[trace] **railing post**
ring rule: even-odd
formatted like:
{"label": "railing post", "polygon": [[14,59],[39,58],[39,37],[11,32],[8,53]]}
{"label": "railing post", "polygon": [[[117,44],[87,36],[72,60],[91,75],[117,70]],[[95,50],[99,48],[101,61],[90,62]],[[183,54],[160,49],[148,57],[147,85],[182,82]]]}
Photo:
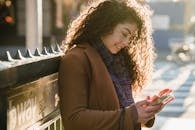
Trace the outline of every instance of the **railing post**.
{"label": "railing post", "polygon": [[43,33],[42,24],[42,15],[43,11],[42,4],[42,0],[26,0],[26,7],[25,5],[26,11],[26,48],[31,49],[29,50],[33,51],[37,48],[42,49],[42,31]]}

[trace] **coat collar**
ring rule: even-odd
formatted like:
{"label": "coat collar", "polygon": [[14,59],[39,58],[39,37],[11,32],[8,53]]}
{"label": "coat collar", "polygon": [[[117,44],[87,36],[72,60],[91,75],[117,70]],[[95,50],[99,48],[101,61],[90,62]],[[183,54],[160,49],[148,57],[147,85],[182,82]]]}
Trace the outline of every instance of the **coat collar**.
{"label": "coat collar", "polygon": [[[82,43],[84,44],[77,45],[77,47],[84,49],[84,52],[88,58],[92,68],[92,77],[94,77],[94,81],[97,86],[98,86],[97,93],[107,93],[103,96],[98,98],[102,98],[102,102],[103,101],[107,98],[108,98],[106,94],[108,94],[108,93],[113,96],[111,96],[113,101],[115,101],[115,103],[109,105],[116,105],[118,109],[119,107],[120,109],[118,97],[116,93],[115,88],[110,75],[101,57],[98,52],[97,52],[95,48],[93,48],[90,44],[86,43]],[[101,77],[104,76],[104,78]]]}

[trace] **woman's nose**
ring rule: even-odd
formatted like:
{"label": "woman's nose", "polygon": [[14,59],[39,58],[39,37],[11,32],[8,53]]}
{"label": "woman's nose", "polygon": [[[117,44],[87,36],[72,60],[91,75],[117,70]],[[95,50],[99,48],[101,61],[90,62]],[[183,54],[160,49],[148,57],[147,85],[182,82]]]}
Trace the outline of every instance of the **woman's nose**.
{"label": "woman's nose", "polygon": [[125,39],[123,42],[124,47],[127,47],[129,43],[129,39]]}

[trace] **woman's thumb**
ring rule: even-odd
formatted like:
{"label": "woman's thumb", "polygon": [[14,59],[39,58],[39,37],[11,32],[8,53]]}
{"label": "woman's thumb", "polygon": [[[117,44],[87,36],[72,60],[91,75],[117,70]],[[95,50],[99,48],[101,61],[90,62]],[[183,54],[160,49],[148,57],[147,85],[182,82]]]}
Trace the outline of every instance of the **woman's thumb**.
{"label": "woman's thumb", "polygon": [[141,100],[143,101],[138,101],[136,104],[140,106],[146,106],[150,103],[146,100]]}

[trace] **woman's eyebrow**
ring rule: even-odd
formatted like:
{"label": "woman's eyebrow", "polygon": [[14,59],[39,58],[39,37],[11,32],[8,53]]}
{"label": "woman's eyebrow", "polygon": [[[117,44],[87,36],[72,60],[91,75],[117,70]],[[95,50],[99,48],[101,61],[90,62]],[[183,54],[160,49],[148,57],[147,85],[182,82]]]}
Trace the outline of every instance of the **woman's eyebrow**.
{"label": "woman's eyebrow", "polygon": [[133,33],[128,29],[130,28],[124,27],[124,28],[129,34]]}

